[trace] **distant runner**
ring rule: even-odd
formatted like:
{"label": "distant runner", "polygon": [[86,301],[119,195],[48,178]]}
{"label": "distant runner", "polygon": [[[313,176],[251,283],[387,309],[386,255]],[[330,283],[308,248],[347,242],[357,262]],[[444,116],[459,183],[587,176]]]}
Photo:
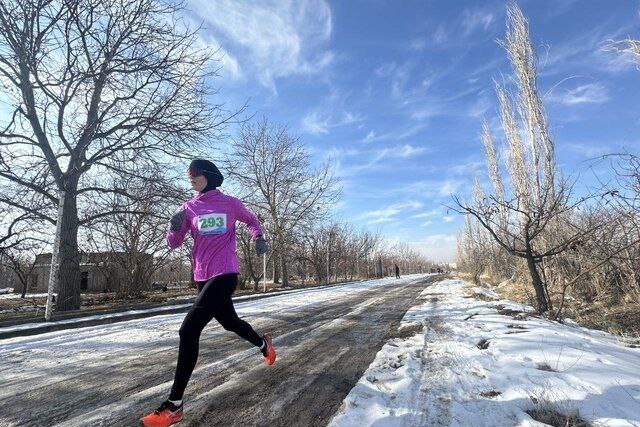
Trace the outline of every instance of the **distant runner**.
{"label": "distant runner", "polygon": [[397,264],[395,264],[395,272],[396,278],[400,279],[400,270]]}
{"label": "distant runner", "polygon": [[173,250],[183,243],[186,233],[190,233],[194,241],[192,254],[194,267],[194,279],[197,283],[199,294],[193,306],[186,316],[179,331],[180,341],[178,358],[174,381],[169,398],[154,411],[141,419],[141,424],[146,427],[167,427],[183,419],[183,394],[197,361],[200,335],[205,326],[214,318],[227,330],[234,332],[260,349],[267,365],[272,365],[277,357],[269,334],[259,336],[250,325],[237,316],[231,297],[236,288],[239,265],[236,253],[235,222],[240,221],[247,225],[255,242],[256,253],[260,256],[268,252],[268,246],[262,234],[258,220],[238,199],[224,194],[216,188],[223,183],[223,176],[215,165],[207,160],[197,159],[192,161],[188,170],[191,186],[198,194],[179,208],[171,218],[167,239],[168,244]]}

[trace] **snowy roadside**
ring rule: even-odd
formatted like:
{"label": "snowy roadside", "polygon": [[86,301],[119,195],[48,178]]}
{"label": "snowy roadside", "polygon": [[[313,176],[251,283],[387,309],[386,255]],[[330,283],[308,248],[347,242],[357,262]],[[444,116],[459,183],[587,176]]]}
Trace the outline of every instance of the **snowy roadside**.
{"label": "snowy roadside", "polygon": [[[58,320],[50,323],[36,322],[26,323],[14,326],[0,327],[0,340],[26,335],[32,335],[65,329],[94,326],[103,323],[111,323],[119,321],[127,321],[152,316],[172,314],[185,311],[191,306],[193,302],[188,302],[147,309],[131,310],[121,312],[86,316],[64,320]],[[326,286],[297,289],[292,289],[233,297],[234,303],[291,294],[304,294],[338,286],[356,286],[365,282],[378,283],[386,283],[393,280],[389,278],[364,281],[357,281],[333,284]],[[422,275],[410,275],[406,278],[417,277]],[[193,299],[195,294],[187,298]]]}
{"label": "snowy roadside", "polygon": [[482,300],[473,298],[462,280],[443,280],[425,289],[419,298],[420,303],[407,312],[400,327],[401,337],[388,341],[345,400],[328,427],[374,426],[379,427],[412,426],[545,426],[549,424],[534,421],[526,411],[551,409],[564,414],[577,414],[593,426],[640,426],[640,349],[626,347],[619,338],[604,332],[592,330],[573,325],[563,325],[527,315],[533,309],[500,298],[488,289],[474,288],[476,294],[481,294]]}

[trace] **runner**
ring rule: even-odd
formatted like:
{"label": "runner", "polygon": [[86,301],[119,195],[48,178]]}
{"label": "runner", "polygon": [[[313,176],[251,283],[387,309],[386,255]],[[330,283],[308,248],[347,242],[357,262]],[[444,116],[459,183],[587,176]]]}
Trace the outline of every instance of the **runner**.
{"label": "runner", "polygon": [[272,365],[277,358],[269,334],[259,336],[250,325],[237,316],[231,297],[237,285],[239,265],[236,253],[235,221],[240,221],[247,225],[255,242],[256,253],[260,256],[268,251],[267,243],[263,237],[257,218],[237,199],[224,194],[216,188],[223,183],[223,176],[215,165],[207,160],[197,159],[192,161],[188,170],[192,188],[197,192],[196,196],[182,205],[171,218],[167,239],[168,244],[173,250],[183,243],[186,233],[190,233],[194,241],[193,251],[194,279],[197,283],[199,294],[193,306],[186,316],[179,331],[180,341],[178,358],[174,381],[169,398],[157,409],[140,420],[144,427],[167,427],[180,421],[183,417],[183,395],[198,358],[199,340],[201,332],[211,319],[215,318],[226,330],[234,332],[260,349],[267,365]]}

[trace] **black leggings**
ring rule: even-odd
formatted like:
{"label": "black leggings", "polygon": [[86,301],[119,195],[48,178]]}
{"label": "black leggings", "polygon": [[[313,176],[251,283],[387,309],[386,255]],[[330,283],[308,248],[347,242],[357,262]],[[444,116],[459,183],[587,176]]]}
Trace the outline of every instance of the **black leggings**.
{"label": "black leggings", "polygon": [[240,319],[236,314],[231,297],[237,285],[237,274],[229,274],[216,277],[205,282],[197,282],[199,294],[193,306],[186,316],[179,331],[180,340],[178,360],[174,381],[169,400],[181,400],[186,387],[197,361],[199,348],[199,339],[202,331],[211,319],[215,318],[224,329],[234,332],[257,347],[261,346],[263,342],[261,338],[248,323]]}

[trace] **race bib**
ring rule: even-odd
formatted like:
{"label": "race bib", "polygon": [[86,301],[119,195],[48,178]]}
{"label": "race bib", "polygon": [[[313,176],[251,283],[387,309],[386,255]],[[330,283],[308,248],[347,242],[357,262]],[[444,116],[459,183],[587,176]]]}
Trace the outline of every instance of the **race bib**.
{"label": "race bib", "polygon": [[227,230],[227,218],[226,214],[211,213],[209,214],[201,215],[197,217],[198,225],[198,230],[200,235],[211,235],[224,234]]}

